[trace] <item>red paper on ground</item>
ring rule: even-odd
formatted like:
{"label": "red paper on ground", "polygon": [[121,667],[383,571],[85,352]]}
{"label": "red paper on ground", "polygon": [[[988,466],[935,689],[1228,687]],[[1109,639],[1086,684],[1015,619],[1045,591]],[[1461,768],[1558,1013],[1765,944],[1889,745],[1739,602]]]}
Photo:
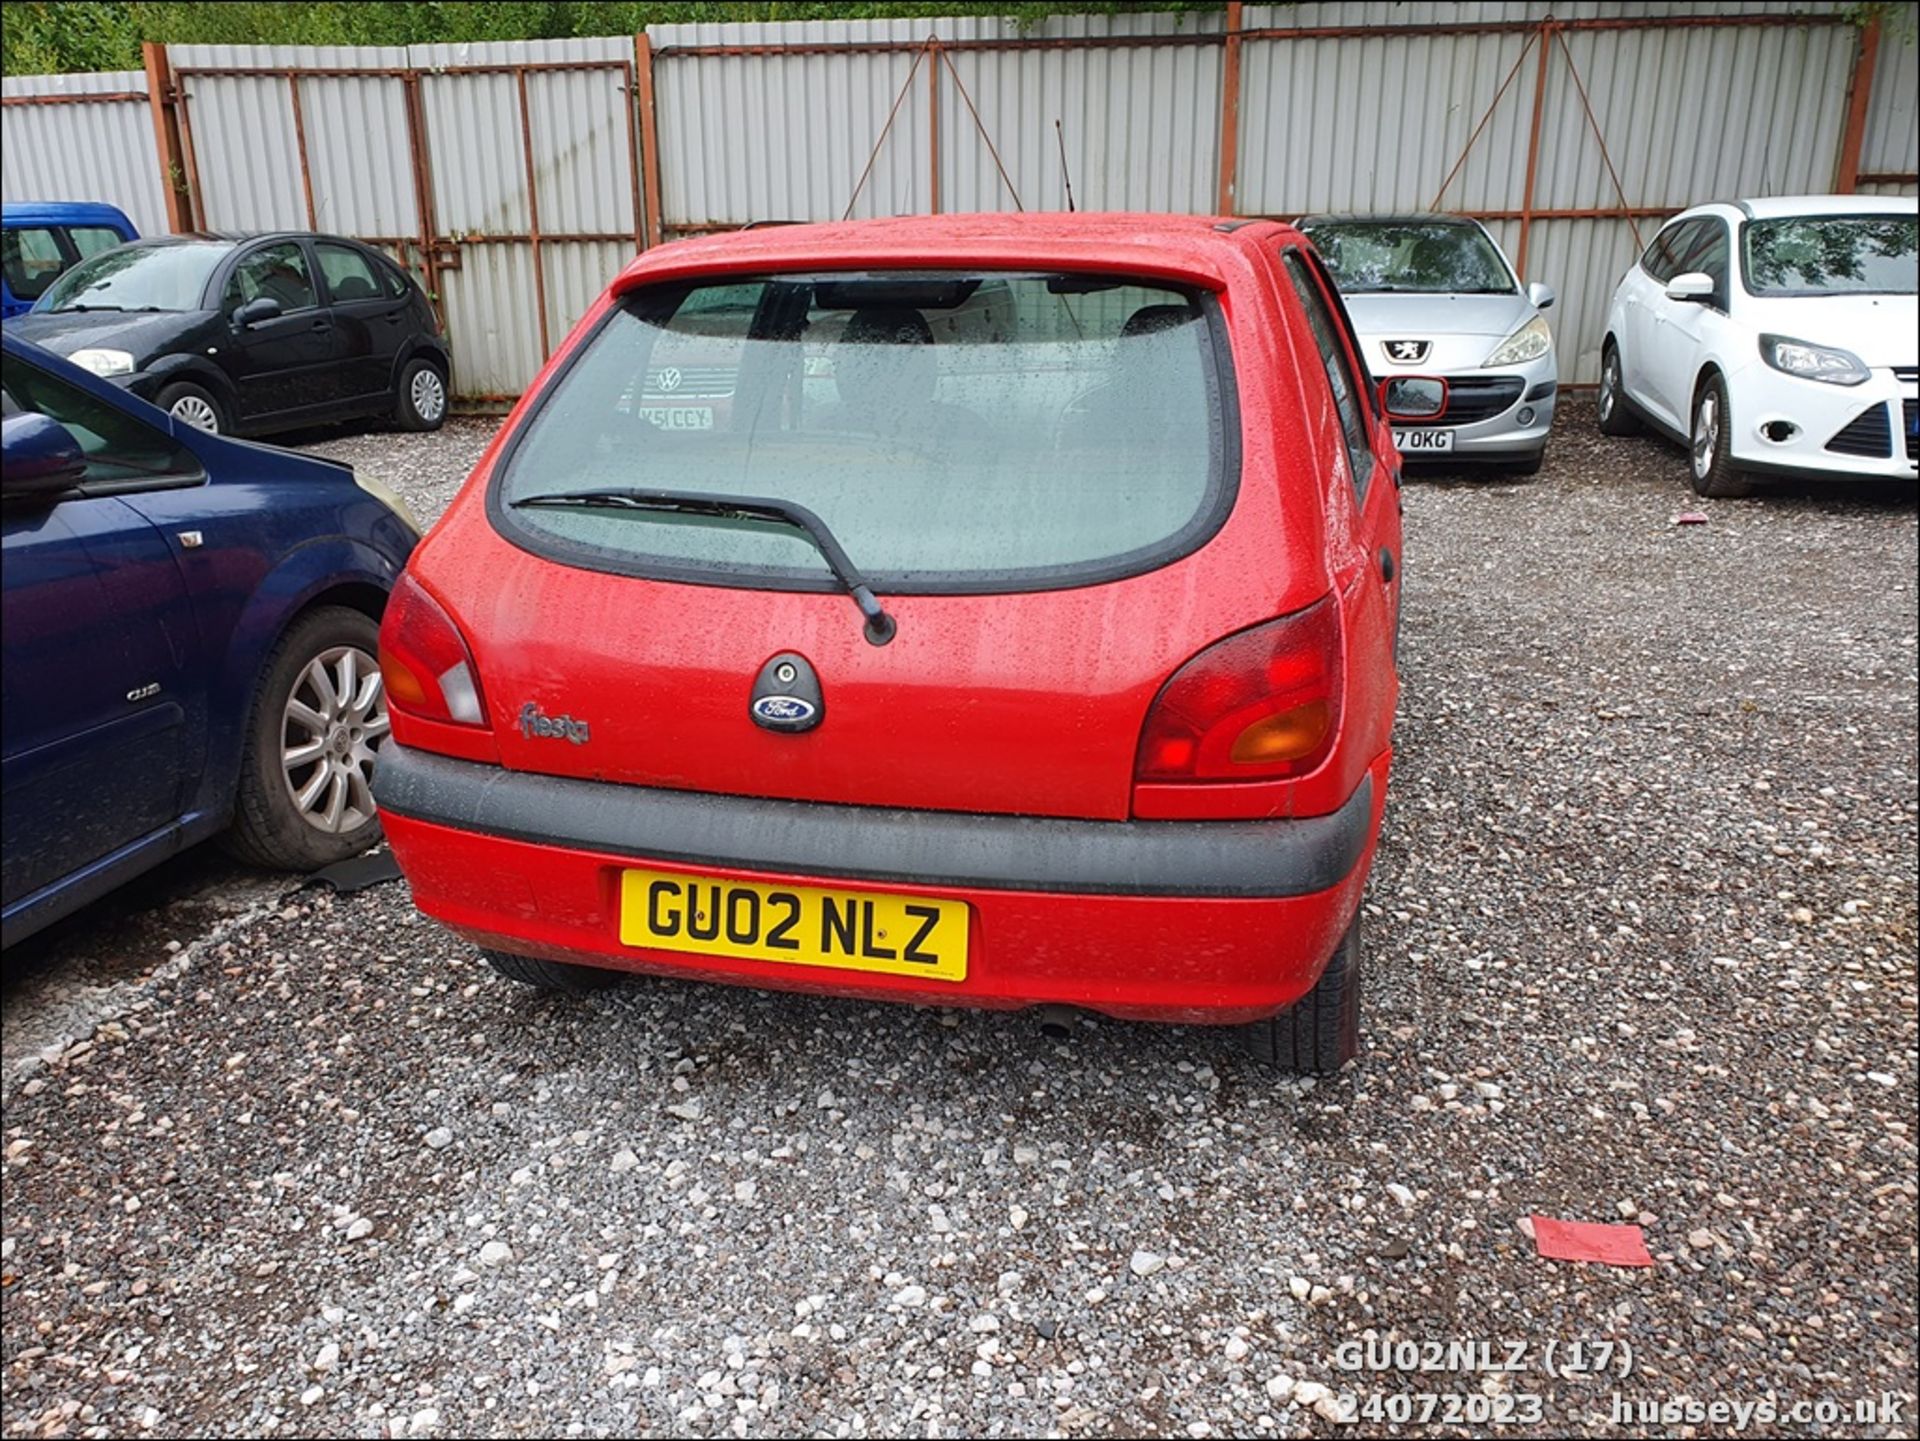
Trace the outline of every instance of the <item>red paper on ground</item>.
{"label": "red paper on ground", "polygon": [[1531,1219],[1538,1255],[1551,1259],[1594,1262],[1618,1266],[1647,1267],[1653,1265],[1640,1226],[1575,1222],[1534,1215]]}

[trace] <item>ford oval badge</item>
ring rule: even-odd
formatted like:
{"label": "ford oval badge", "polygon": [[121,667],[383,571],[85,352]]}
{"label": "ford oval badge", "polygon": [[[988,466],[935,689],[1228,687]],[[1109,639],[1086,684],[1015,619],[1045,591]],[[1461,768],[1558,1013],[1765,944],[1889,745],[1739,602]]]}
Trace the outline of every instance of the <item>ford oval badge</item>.
{"label": "ford oval badge", "polygon": [[797,653],[785,652],[771,657],[760,669],[750,694],[749,713],[754,723],[764,729],[790,734],[808,731],[819,725],[824,717],[825,703],[818,677],[807,660]]}
{"label": "ford oval badge", "polygon": [[764,720],[789,725],[804,723],[815,715],[817,708],[813,703],[798,697],[787,695],[770,695],[758,698],[753,705],[754,714]]}

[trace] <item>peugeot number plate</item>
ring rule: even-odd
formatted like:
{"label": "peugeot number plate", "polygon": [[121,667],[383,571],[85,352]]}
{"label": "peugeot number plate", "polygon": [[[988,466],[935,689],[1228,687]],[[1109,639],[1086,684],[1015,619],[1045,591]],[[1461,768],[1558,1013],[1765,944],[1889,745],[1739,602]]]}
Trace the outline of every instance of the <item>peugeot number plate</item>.
{"label": "peugeot number plate", "polygon": [[819,889],[634,869],[622,873],[619,932],[622,944],[688,954],[910,976],[951,983],[966,979],[970,914],[965,902],[902,895]]}
{"label": "peugeot number plate", "polygon": [[1395,429],[1393,433],[1396,447],[1403,455],[1410,455],[1451,452],[1454,447],[1454,433],[1450,430],[1436,429],[1403,430]]}

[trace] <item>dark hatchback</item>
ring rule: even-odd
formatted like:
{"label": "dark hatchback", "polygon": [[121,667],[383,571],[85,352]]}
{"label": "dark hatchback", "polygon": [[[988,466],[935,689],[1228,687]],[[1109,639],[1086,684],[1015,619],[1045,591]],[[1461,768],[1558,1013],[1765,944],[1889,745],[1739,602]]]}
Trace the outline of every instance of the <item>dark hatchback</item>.
{"label": "dark hatchback", "polygon": [[258,434],[316,423],[386,416],[405,429],[436,430],[446,416],[450,378],[449,353],[430,303],[415,281],[381,252],[351,240],[302,232],[253,236],[192,235],[147,239],[90,258],[59,277],[28,314],[9,322],[9,332],[42,345],[199,429],[232,434]]}

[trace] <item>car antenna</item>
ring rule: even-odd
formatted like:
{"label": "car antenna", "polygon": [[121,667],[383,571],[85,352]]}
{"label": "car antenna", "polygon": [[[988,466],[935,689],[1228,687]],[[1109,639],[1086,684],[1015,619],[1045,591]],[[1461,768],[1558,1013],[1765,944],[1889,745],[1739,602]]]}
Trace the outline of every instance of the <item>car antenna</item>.
{"label": "car antenna", "polygon": [[1064,144],[1064,135],[1060,118],[1056,117],[1055,125],[1068,212],[1072,213],[1076,209],[1074,201]]}

